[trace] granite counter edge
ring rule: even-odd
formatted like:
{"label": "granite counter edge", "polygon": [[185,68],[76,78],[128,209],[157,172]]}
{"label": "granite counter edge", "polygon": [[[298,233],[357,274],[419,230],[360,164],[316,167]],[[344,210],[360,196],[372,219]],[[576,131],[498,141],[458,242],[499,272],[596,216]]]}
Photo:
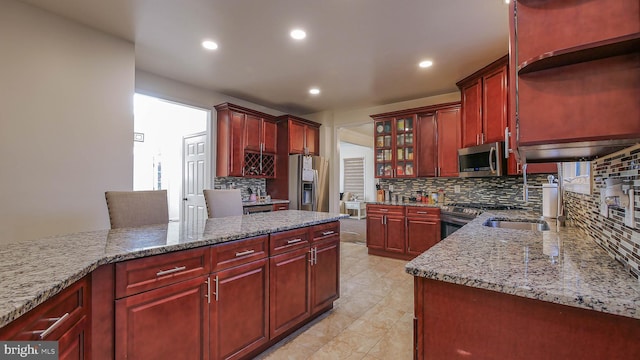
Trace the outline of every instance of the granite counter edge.
{"label": "granite counter edge", "polygon": [[273,229],[236,234],[229,236],[207,239],[200,239],[185,243],[168,245],[133,251],[128,251],[122,254],[108,255],[96,260],[92,263],[80,270],[70,275],[65,279],[44,290],[40,291],[32,297],[8,312],[0,315],[0,329],[37,307],[84,277],[103,265],[144,257],[201,247],[263,235],[305,227],[338,221],[339,219],[348,217],[348,215],[341,214],[330,218],[305,221],[299,224],[279,226]]}

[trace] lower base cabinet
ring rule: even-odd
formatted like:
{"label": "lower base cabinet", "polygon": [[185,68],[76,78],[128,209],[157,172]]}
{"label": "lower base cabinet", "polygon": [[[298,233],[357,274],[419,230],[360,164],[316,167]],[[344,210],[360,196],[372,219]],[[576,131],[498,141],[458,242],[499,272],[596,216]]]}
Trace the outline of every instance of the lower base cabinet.
{"label": "lower base cabinet", "polygon": [[212,294],[210,310],[210,359],[240,359],[269,342],[269,291],[268,287],[269,271],[269,262],[266,258],[218,272],[212,275],[215,290]]}
{"label": "lower base cabinet", "polygon": [[310,264],[311,255],[308,247],[305,247],[272,257],[270,261],[270,287],[269,291],[271,303],[270,330],[270,336],[273,338],[285,333],[300,323],[311,315],[309,298],[310,280]]}
{"label": "lower base cabinet", "polygon": [[335,235],[328,239],[316,243],[314,248],[314,261],[311,270],[311,284],[312,288],[311,295],[311,312],[314,314],[324,309],[332,304],[339,296],[339,250],[340,242],[339,235]]}
{"label": "lower base cabinet", "polygon": [[58,341],[58,359],[63,360],[78,360],[91,358],[91,318],[90,303],[91,284],[89,277],[85,277],[53,297],[0,330],[0,341]]}
{"label": "lower base cabinet", "polygon": [[250,359],[332,307],[339,294],[340,238],[339,221],[202,247],[104,265],[29,312],[0,329],[0,340],[30,340],[59,341],[59,359],[68,360],[97,359]]}
{"label": "lower base cabinet", "polygon": [[208,350],[209,336],[207,288],[207,276],[202,276],[194,279],[188,280],[117,300],[115,306],[115,350],[116,359],[205,359]]}
{"label": "lower base cabinet", "polygon": [[419,277],[415,277],[414,359],[512,359],[527,360],[550,359],[640,359],[640,344],[637,337],[640,332],[640,320],[573,307],[482,289]]}
{"label": "lower base cabinet", "polygon": [[366,226],[368,254],[409,260],[414,258],[439,242],[441,236],[440,209],[436,207],[368,204]]}
{"label": "lower base cabinet", "polygon": [[[115,300],[115,359],[249,359],[323,312],[331,308],[339,295],[339,222],[334,222],[215,245],[209,248],[200,248],[139,259],[117,264],[115,287],[122,289],[120,297]],[[155,283],[157,288],[147,289],[149,283]]]}

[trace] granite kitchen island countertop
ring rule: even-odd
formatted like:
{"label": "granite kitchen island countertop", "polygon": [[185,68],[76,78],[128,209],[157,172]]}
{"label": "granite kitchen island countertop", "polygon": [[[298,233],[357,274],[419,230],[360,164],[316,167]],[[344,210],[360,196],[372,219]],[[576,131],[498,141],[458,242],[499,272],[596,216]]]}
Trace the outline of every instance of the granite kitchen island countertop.
{"label": "granite kitchen island countertop", "polygon": [[94,231],[57,236],[35,240],[10,243],[0,247],[0,328],[42,303],[102,265],[142,257],[209,245],[334,221],[348,216],[343,214],[290,210],[211,219],[202,224],[191,226],[177,222],[166,224],[141,227]]}
{"label": "granite kitchen island countertop", "polygon": [[640,282],[628,273],[621,264],[609,256],[588,234],[576,227],[566,227],[556,228],[555,220],[546,219],[552,230],[541,232],[537,231],[487,227],[482,224],[490,218],[522,218],[533,219],[540,218],[527,211],[490,211],[484,213],[406,265],[406,272],[411,275],[565,305],[634,318],[640,320]]}

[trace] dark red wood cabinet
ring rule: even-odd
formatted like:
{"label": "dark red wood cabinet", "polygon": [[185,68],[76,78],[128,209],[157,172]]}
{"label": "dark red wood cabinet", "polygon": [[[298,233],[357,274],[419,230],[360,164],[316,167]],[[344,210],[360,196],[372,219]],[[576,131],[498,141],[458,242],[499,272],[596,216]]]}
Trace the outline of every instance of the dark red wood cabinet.
{"label": "dark red wood cabinet", "polygon": [[319,132],[320,124],[313,122],[309,120],[290,115],[285,115],[277,118],[280,128],[286,133],[286,142],[288,145],[288,154],[298,154],[319,155]]}
{"label": "dark red wood cabinet", "polygon": [[285,333],[296,326],[309,317],[311,313],[309,300],[310,278],[310,268],[309,264],[311,257],[310,248],[306,247],[273,256],[270,260],[270,287],[269,292],[271,305],[270,328],[270,336],[273,338]]}
{"label": "dark red wood cabinet", "polygon": [[[635,143],[640,136],[640,18],[640,3],[636,0],[608,0],[574,1],[569,2],[521,0],[510,4],[510,51],[512,55],[510,67],[511,92],[511,105],[510,114],[513,123],[518,122],[520,128],[519,143],[526,157],[528,149],[544,145],[554,145],[589,141],[628,140],[627,144]],[[589,147],[573,146],[573,157],[590,156]],[[517,77],[518,91],[516,96],[514,84]]]}
{"label": "dark red wood cabinet", "polygon": [[458,155],[457,151],[461,146],[461,110],[459,105],[448,108],[438,109],[436,113],[437,139],[437,156],[438,172],[437,176],[442,177],[457,177],[459,172],[458,161]]}
{"label": "dark red wood cabinet", "polygon": [[229,103],[224,103],[215,106],[217,116],[216,167],[216,175],[221,177],[232,176],[241,177],[274,178],[276,174],[277,128],[276,121],[273,116]]}
{"label": "dark red wood cabinet", "polygon": [[461,93],[462,109],[461,123],[462,133],[462,139],[461,141],[462,147],[468,147],[478,145],[482,143],[480,137],[483,136],[482,119],[482,81],[481,76],[467,81],[463,84],[459,85]]}
{"label": "dark red wood cabinet", "polygon": [[115,305],[115,353],[117,359],[149,359],[172,358],[206,359],[209,341],[208,291],[207,282],[209,277],[205,275],[195,278],[116,300]]}
{"label": "dark red wood cabinet", "polygon": [[339,269],[340,263],[339,222],[327,223],[186,250],[140,258],[101,266],[92,273],[0,330],[0,340],[58,340],[61,359],[250,359],[332,307],[339,294]]}
{"label": "dark red wood cabinet", "polygon": [[374,175],[378,178],[405,178],[447,176],[458,176],[458,158],[457,151],[460,145],[460,103],[453,102],[372,115],[374,122],[374,150],[375,154]]}
{"label": "dark red wood cabinet", "polygon": [[312,251],[313,261],[311,265],[311,309],[312,315],[320,312],[328,307],[332,306],[333,302],[339,298],[340,280],[340,232],[338,223],[331,223],[329,224],[319,225],[312,227]]}
{"label": "dark red wood cabinet", "polygon": [[272,207],[272,211],[277,211],[288,210],[289,208],[289,204],[287,203],[283,204],[274,204]]}
{"label": "dark red wood cabinet", "polygon": [[212,289],[210,310],[210,359],[240,359],[269,342],[269,291],[268,287],[269,275],[269,260],[265,257],[259,260],[220,271],[212,274]]}
{"label": "dark red wood cabinet", "polygon": [[[271,245],[271,249],[278,249],[270,259],[270,278],[269,289],[271,314],[270,319],[270,335],[272,339],[278,339],[294,330],[313,317],[327,310],[333,306],[333,301],[339,297],[339,223],[335,222],[311,227],[308,235],[311,242],[302,242],[300,234],[294,230],[272,234],[270,241],[278,243]],[[288,248],[281,245],[287,243],[293,244]]]}
{"label": "dark red wood cabinet", "polygon": [[91,278],[87,276],[27,313],[0,330],[0,339],[11,341],[58,341],[59,359],[71,360],[82,359],[91,359]]}
{"label": "dark red wood cabinet", "polygon": [[468,147],[493,142],[504,141],[505,128],[507,127],[508,85],[508,73],[507,68],[508,56],[504,56],[484,68],[479,70],[457,83],[461,91],[462,105],[462,147]]}
{"label": "dark red wood cabinet", "polygon": [[459,359],[463,358],[536,360],[541,359],[635,359],[640,357],[638,338],[640,331],[640,320],[511,295],[503,293],[419,277],[415,277],[414,308],[414,325],[415,359]]}
{"label": "dark red wood cabinet", "polygon": [[460,111],[460,106],[457,102],[452,105],[444,106],[436,109],[433,113],[421,114],[418,117],[418,131],[417,135],[418,147],[418,167],[417,174],[421,177],[454,177],[458,175],[458,155],[457,151],[460,146],[460,128],[461,124]]}
{"label": "dark red wood cabinet", "polygon": [[405,207],[396,205],[387,205],[367,204],[367,245],[369,254],[403,258],[405,258]]}
{"label": "dark red wood cabinet", "polygon": [[412,259],[440,241],[440,212],[439,208],[412,206],[367,204],[367,246],[369,254],[404,259]]}
{"label": "dark red wood cabinet", "polygon": [[[460,89],[462,101],[461,128],[462,135],[461,148],[494,142],[504,142],[508,135],[509,149],[515,149],[516,133],[515,121],[509,115],[511,101],[510,86],[515,86],[514,82],[510,82],[509,67],[509,56],[504,56],[457,83]],[[528,164],[527,174],[541,173],[556,173],[555,163]],[[515,153],[511,152],[507,161],[507,174],[512,175],[522,174],[522,165],[517,162]],[[509,134],[504,133],[508,127]]]}
{"label": "dark red wood cabinet", "polygon": [[407,254],[412,255],[414,257],[421,254],[439,242],[441,234],[440,213],[440,208],[410,207],[406,207],[406,228],[407,250]]}

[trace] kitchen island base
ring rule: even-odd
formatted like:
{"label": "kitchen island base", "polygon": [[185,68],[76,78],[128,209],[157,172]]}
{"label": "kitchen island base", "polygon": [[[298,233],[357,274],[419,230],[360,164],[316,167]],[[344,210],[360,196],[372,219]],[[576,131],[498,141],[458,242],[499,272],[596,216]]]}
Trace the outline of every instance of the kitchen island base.
{"label": "kitchen island base", "polygon": [[415,359],[450,359],[467,358],[490,359],[635,359],[640,358],[640,320],[532,299],[461,285],[419,277],[414,277],[415,316],[414,329]]}

